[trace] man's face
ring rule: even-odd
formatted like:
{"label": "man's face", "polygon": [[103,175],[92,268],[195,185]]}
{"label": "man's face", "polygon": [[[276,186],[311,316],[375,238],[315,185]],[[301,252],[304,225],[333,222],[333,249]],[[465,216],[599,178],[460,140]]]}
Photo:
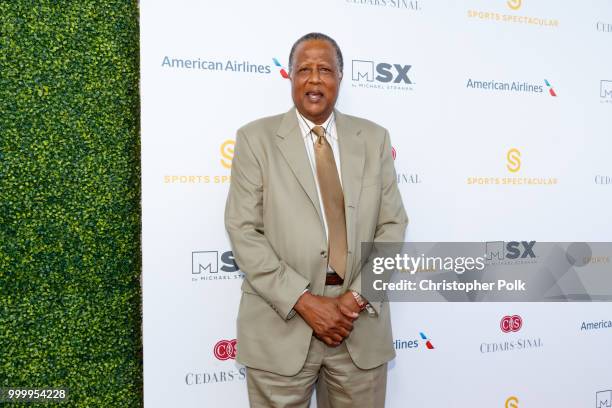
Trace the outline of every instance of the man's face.
{"label": "man's face", "polygon": [[328,42],[324,40],[308,40],[299,44],[294,53],[290,77],[292,88],[292,97],[297,110],[308,119],[317,124],[323,123],[332,112],[337,99],[339,87],[342,76],[339,71],[337,57],[334,47]]}

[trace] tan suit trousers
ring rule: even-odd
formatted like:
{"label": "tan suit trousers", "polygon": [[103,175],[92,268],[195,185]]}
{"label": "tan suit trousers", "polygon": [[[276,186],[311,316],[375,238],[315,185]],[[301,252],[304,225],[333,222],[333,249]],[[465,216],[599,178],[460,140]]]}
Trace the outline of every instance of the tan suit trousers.
{"label": "tan suit trousers", "polygon": [[[251,408],[308,408],[318,378],[324,383],[319,384],[317,400],[320,408],[383,408],[385,401],[387,370],[387,363],[369,370],[361,370],[353,363],[344,341],[339,347],[330,347],[313,336],[305,363],[300,372],[293,376],[284,376],[270,372],[247,367],[247,384],[250,404]],[[324,296],[335,297],[341,294],[342,286],[325,286]]]}

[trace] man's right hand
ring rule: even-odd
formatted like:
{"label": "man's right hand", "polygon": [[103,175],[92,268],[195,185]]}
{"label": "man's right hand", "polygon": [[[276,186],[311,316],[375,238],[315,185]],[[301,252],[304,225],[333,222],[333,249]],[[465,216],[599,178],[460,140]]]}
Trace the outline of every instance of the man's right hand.
{"label": "man's right hand", "polygon": [[353,327],[353,322],[359,315],[338,302],[337,298],[332,298],[315,295],[309,292],[304,292],[293,307],[313,330],[316,336],[330,346],[337,346],[349,335]]}

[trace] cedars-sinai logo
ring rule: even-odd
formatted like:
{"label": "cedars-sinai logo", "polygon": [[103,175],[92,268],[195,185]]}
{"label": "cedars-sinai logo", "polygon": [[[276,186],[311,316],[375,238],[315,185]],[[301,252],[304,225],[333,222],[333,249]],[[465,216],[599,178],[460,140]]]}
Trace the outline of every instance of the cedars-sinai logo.
{"label": "cedars-sinai logo", "polygon": [[237,342],[236,338],[231,340],[221,340],[216,343],[213,349],[213,353],[218,360],[224,361],[230,359],[235,359],[236,357],[237,348],[236,346]]}
{"label": "cedars-sinai logo", "polygon": [[522,318],[518,315],[507,315],[502,318],[500,322],[500,329],[505,333],[514,332],[518,332],[522,327],[522,322],[523,324]]}

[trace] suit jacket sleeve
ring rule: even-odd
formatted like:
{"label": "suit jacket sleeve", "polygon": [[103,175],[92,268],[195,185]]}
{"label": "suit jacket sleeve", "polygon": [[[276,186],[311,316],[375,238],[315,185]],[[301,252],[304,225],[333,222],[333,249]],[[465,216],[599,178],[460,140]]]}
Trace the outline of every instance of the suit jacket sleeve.
{"label": "suit jacket sleeve", "polygon": [[293,307],[310,282],[278,257],[265,236],[265,226],[263,222],[263,175],[261,165],[249,143],[248,137],[240,129],[237,136],[231,174],[231,183],[225,210],[225,224],[232,246],[236,262],[245,275],[248,282],[263,299],[285,320],[294,316]]}
{"label": "suit jacket sleeve", "polygon": [[[408,220],[397,184],[397,178],[395,170],[389,134],[386,130],[380,156],[381,164],[381,173],[382,183],[380,207],[373,242],[403,242]],[[348,288],[360,293],[362,290],[361,279],[361,271]],[[381,302],[371,302],[372,307],[375,309],[376,313],[380,312]]]}

